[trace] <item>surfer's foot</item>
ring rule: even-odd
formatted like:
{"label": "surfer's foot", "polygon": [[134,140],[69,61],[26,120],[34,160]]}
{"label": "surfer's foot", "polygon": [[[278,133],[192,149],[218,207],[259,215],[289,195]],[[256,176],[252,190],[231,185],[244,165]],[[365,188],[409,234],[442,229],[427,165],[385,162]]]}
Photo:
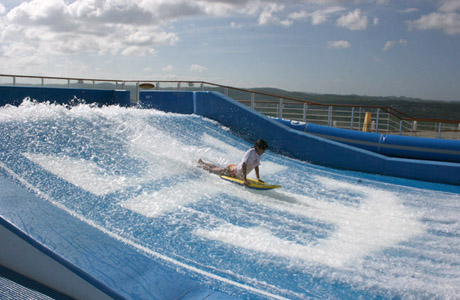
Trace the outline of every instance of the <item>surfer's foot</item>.
{"label": "surfer's foot", "polygon": [[201,168],[205,168],[206,167],[206,163],[201,159],[199,159],[197,163],[197,167]]}

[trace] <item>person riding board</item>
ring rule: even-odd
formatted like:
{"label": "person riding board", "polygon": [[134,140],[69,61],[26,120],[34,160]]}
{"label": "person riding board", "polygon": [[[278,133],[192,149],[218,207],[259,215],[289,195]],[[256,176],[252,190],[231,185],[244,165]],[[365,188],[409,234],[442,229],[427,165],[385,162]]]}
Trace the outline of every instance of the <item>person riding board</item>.
{"label": "person riding board", "polygon": [[241,161],[238,165],[232,164],[225,167],[219,167],[211,163],[205,162],[199,158],[198,163],[198,167],[202,168],[214,174],[222,176],[227,176],[241,179],[244,181],[243,185],[248,186],[247,175],[253,170],[255,170],[256,176],[258,181],[263,182],[260,178],[259,170],[260,160],[261,155],[268,149],[268,144],[262,139],[260,139],[255,142],[254,147],[250,148],[244,155]]}

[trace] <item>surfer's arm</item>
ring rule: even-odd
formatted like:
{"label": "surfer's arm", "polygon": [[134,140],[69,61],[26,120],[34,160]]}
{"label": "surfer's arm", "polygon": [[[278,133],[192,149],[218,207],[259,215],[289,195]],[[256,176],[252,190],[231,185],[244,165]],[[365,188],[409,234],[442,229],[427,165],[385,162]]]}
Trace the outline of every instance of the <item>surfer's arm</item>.
{"label": "surfer's arm", "polygon": [[261,183],[265,182],[261,180],[259,174],[259,167],[257,166],[256,165],[255,170],[256,176],[258,181],[263,182]]}

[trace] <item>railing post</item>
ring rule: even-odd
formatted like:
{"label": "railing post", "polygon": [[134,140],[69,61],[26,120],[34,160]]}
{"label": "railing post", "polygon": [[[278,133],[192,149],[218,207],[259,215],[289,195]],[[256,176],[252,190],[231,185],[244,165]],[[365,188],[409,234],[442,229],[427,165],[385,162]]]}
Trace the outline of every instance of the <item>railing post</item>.
{"label": "railing post", "polygon": [[204,91],[204,85],[202,82],[200,85],[200,90],[203,91]]}
{"label": "railing post", "polygon": [[279,103],[279,119],[282,119],[283,109],[283,98],[280,98]]}
{"label": "railing post", "polygon": [[379,118],[380,112],[380,108],[377,108],[376,123],[375,128],[375,132],[378,132],[379,124]]}
{"label": "railing post", "polygon": [[224,91],[225,96],[229,97],[228,96],[228,88],[225,88]]}
{"label": "railing post", "polygon": [[159,90],[160,86],[160,82],[156,82],[156,90]]}
{"label": "railing post", "polygon": [[441,138],[442,127],[442,123],[441,122],[437,123],[439,124],[438,127],[438,134],[437,138]]}
{"label": "railing post", "polygon": [[70,79],[67,79],[67,88],[70,88]]}
{"label": "railing post", "polygon": [[95,80],[92,81],[93,87],[94,90],[95,88]]}
{"label": "railing post", "polygon": [[42,76],[41,81],[41,87],[44,87],[44,79]]}
{"label": "railing post", "polygon": [[136,82],[136,98],[135,100],[136,104],[139,104],[140,95],[140,91],[139,82]]}
{"label": "railing post", "polygon": [[16,86],[16,78],[17,77],[13,76],[13,86]]}
{"label": "railing post", "polygon": [[255,93],[251,93],[251,102],[250,106],[253,110],[255,106]]}
{"label": "railing post", "polygon": [[308,107],[307,103],[304,103],[303,106],[303,122],[306,122],[307,115],[307,111]]}
{"label": "railing post", "polygon": [[352,107],[351,116],[350,125],[350,129],[353,130],[354,116],[354,109],[356,108]]}
{"label": "railing post", "polygon": [[332,121],[332,106],[329,106],[328,111],[328,126],[331,127]]}
{"label": "railing post", "polygon": [[359,120],[358,128],[360,129],[361,127],[361,123],[362,111],[362,107],[360,107],[359,110],[359,116],[358,120]]}
{"label": "railing post", "polygon": [[123,81],[122,84],[122,90],[125,90],[126,88],[126,82]]}
{"label": "railing post", "polygon": [[178,81],[177,86],[178,91],[180,91],[181,87],[181,82],[179,82]]}
{"label": "railing post", "polygon": [[399,135],[402,135],[402,122],[404,121],[400,120],[399,131]]}

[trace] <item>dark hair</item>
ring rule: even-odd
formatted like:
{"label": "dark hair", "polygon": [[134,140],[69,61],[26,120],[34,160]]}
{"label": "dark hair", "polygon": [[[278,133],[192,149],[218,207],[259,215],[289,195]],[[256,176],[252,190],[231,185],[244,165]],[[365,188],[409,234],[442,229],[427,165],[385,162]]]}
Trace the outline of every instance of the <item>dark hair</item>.
{"label": "dark hair", "polygon": [[264,150],[268,149],[268,144],[262,139],[260,139],[255,142],[254,146],[259,148],[260,149]]}

